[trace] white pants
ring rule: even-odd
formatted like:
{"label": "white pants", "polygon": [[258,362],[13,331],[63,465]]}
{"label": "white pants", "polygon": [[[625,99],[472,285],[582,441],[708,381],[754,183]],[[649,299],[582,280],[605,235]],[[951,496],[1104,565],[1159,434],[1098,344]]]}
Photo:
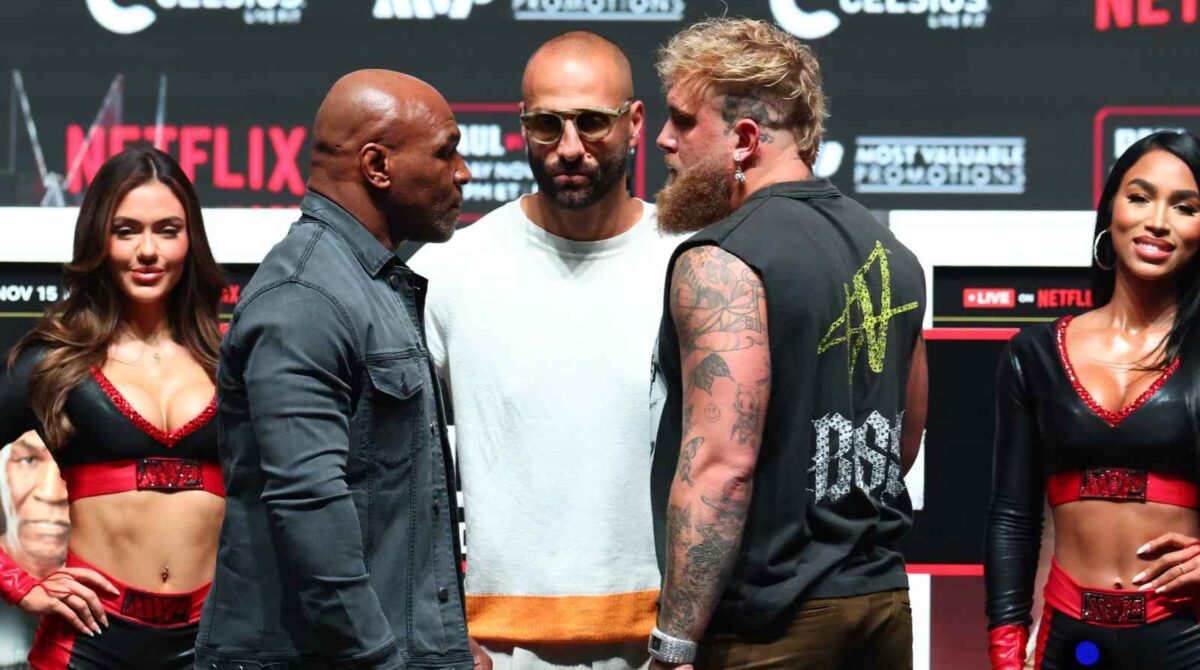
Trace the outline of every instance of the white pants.
{"label": "white pants", "polygon": [[558,645],[544,644],[535,644],[515,646],[503,644],[484,644],[484,648],[491,657],[494,670],[646,670],[650,664],[646,641],[623,643],[575,645],[571,644]]}

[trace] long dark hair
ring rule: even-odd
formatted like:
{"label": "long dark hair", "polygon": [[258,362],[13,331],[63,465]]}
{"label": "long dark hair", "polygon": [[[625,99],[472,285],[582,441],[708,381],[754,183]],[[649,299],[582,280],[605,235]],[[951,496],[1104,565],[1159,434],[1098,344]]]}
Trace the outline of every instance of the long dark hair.
{"label": "long dark hair", "polygon": [[63,409],[68,393],[86,378],[92,367],[104,365],[108,349],[120,329],[124,295],[114,279],[107,259],[111,222],[120,202],[135,188],[155,181],[168,187],[185,207],[188,249],[181,279],[168,297],[168,323],[174,339],[183,346],[214,379],[220,335],[218,317],[219,300],[225,284],[221,270],[214,259],[205,232],[200,205],[190,181],[172,157],[151,147],[136,147],[112,157],[98,171],[83,200],[76,223],[72,261],[64,267],[64,283],[69,296],[50,307],[34,327],[15,346],[9,356],[10,366],[25,347],[43,345],[48,352],[32,371],[29,386],[30,403],[44,431],[47,444],[53,449],[60,448],[74,430]]}
{"label": "long dark hair", "polygon": [[[1109,174],[1099,201],[1093,240],[1110,227],[1114,201],[1127,172],[1138,160],[1151,151],[1161,150],[1169,152],[1187,165],[1196,183],[1200,186],[1200,139],[1193,134],[1164,131],[1147,136],[1130,146],[1117,160]],[[1181,271],[1177,282],[1178,300],[1175,316],[1170,332],[1154,353],[1161,350],[1163,354],[1155,367],[1162,368],[1178,357],[1193,368],[1200,360],[1200,254],[1196,254]],[[1097,307],[1106,304],[1111,300],[1115,285],[1116,262],[1106,271],[1094,257],[1091,271],[1093,296]],[[1200,379],[1192,377],[1184,397],[1187,411],[1191,419],[1196,440],[1194,451],[1196,477],[1200,480]],[[1102,258],[1116,258],[1111,246],[1111,233],[1096,247],[1096,255]]]}
{"label": "long dark hair", "polygon": [[[1128,170],[1147,153],[1157,150],[1169,152],[1187,165],[1197,183],[1200,184],[1200,139],[1193,134],[1164,131],[1142,138],[1127,149],[1115,163],[1108,176],[1099,200],[1093,240],[1109,228],[1112,221],[1113,203]],[[1178,356],[1185,357],[1194,364],[1200,360],[1200,254],[1197,254],[1180,273],[1177,284],[1179,295],[1178,306],[1172,328],[1164,342],[1164,355],[1161,364],[1165,365]],[[1107,271],[1094,259],[1091,268],[1092,290],[1095,303],[1099,307],[1110,302],[1114,290],[1116,271],[1115,262]],[[1103,259],[1114,258],[1110,235],[1099,242],[1096,255]]]}

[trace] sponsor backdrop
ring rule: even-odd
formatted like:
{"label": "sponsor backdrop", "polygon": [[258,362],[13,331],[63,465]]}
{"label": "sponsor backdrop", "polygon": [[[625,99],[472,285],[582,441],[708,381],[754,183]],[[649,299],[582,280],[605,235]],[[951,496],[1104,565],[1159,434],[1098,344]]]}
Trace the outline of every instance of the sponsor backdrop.
{"label": "sponsor backdrop", "polygon": [[[360,67],[389,67],[418,75],[438,87],[455,108],[474,181],[465,190],[464,223],[533,188],[516,117],[521,67],[538,43],[563,30],[586,27],[621,44],[633,63],[636,91],[648,106],[647,135],[636,153],[629,189],[650,198],[666,176],[653,142],[666,114],[653,66],[653,51],[685,23],[725,13],[770,19],[811,44],[822,61],[832,114],[816,171],[890,220],[927,265],[931,281],[931,409],[924,456],[909,482],[923,504],[905,548],[913,568],[917,668],[983,668],[982,522],[987,500],[992,424],[992,378],[997,354],[1016,327],[1091,308],[1084,263],[1091,238],[1085,222],[1107,168],[1130,142],[1161,127],[1200,131],[1200,96],[1189,88],[1200,24],[1195,0],[512,0],[9,0],[0,4],[0,240],[0,259],[66,260],[70,237],[56,228],[62,257],[47,256],[30,210],[3,207],[72,207],[106,158],[134,142],[151,142],[176,156],[194,181],[205,207],[294,207],[303,193],[311,117],[325,90],[341,74]],[[7,349],[62,287],[55,264],[0,262],[0,350]],[[223,260],[253,260],[225,230]],[[1067,234],[1044,237],[1029,223],[1047,218]],[[234,265],[230,276],[244,281],[254,266]],[[22,245],[38,246],[38,254],[8,253]],[[225,312],[237,301],[236,287],[226,297]],[[1043,248],[1070,237],[1061,250]],[[63,208],[60,224],[75,215]]]}
{"label": "sponsor backdrop", "polygon": [[[531,186],[514,112],[523,63],[537,43],[562,30],[581,26],[602,33],[623,46],[633,63],[637,93],[648,102],[649,150],[666,114],[652,66],[654,49],[685,23],[726,12],[768,18],[812,44],[822,61],[832,114],[819,170],[872,208],[1084,209],[1092,205],[1095,181],[1116,154],[1146,131],[1164,127],[1200,129],[1200,97],[1187,88],[1199,29],[1196,0],[516,0],[64,0],[52,3],[12,0],[0,8],[0,116],[0,205],[74,204],[102,161],[132,141],[151,141],[176,155],[195,180],[206,206],[294,205],[303,191],[310,118],[329,83],[348,70],[369,66],[402,69],[432,82],[456,105],[476,183],[467,188],[468,212],[477,215]],[[665,176],[660,159],[642,152],[646,167],[634,189],[655,192]]]}

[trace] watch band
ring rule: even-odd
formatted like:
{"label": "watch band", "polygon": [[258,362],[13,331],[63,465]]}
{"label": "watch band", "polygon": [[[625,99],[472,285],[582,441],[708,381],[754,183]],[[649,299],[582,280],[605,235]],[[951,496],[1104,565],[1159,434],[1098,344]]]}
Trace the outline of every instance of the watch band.
{"label": "watch band", "polygon": [[653,658],[664,663],[675,664],[690,663],[694,661],[697,655],[698,643],[691,641],[673,637],[664,633],[656,627],[651,632],[648,649]]}

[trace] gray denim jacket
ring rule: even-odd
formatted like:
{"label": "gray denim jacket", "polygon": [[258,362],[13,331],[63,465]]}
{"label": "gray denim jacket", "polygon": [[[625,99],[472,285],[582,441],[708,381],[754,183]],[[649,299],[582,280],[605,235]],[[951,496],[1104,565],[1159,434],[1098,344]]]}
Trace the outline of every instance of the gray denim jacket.
{"label": "gray denim jacket", "polygon": [[426,284],[333,201],[309,190],[301,205],[302,217],[265,259],[245,289],[219,353],[219,451],[228,496],[214,581],[203,610],[196,647],[198,669],[422,668],[471,669],[465,622],[455,506],[448,483],[454,481],[438,386],[425,345],[422,318]]}

